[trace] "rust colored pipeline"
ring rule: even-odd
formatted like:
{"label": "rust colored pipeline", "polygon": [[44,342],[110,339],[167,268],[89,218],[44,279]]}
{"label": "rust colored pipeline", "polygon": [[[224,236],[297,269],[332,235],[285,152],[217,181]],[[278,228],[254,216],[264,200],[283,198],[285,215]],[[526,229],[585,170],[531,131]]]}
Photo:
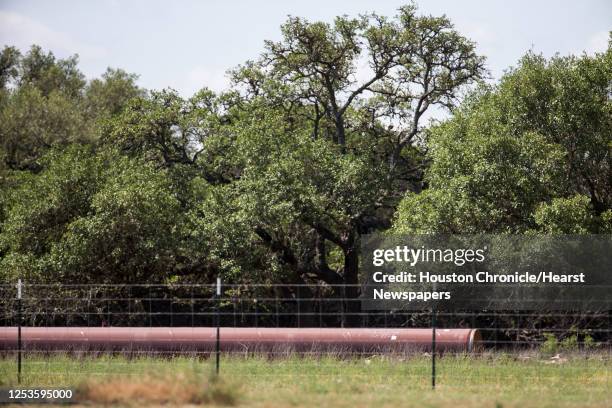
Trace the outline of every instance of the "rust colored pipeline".
{"label": "rust colored pipeline", "polygon": [[[354,352],[400,351],[426,351],[431,349],[432,337],[432,329],[324,328],[228,328],[222,327],[220,331],[221,350],[242,352],[292,350],[300,352],[332,350]],[[179,351],[207,352],[215,349],[216,329],[212,327],[159,327],[155,328],[143,327],[24,327],[22,331],[23,350],[56,351],[99,351],[103,352],[136,351],[174,352]],[[436,329],[436,346],[438,351],[473,351],[481,341],[480,332],[476,329]],[[1,327],[0,332],[0,351],[16,350],[17,341],[17,327]]]}

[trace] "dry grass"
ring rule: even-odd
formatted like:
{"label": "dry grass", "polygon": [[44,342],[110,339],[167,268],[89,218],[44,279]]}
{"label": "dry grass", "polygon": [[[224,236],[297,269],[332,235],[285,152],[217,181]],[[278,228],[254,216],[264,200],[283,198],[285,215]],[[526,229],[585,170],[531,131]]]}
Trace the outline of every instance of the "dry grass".
{"label": "dry grass", "polygon": [[238,388],[235,384],[231,384],[226,380],[212,376],[207,378],[196,372],[187,372],[183,371],[170,375],[143,375],[135,378],[113,377],[105,379],[89,380],[79,386],[77,392],[79,402],[93,405],[132,406],[210,404],[225,406],[234,406],[238,401]]}
{"label": "dry grass", "polygon": [[[387,355],[352,357],[332,355],[306,356],[290,355],[274,358],[264,355],[221,355],[221,377],[210,376],[214,371],[214,360],[191,357],[162,358],[153,356],[136,358],[109,356],[75,358],[71,356],[29,356],[25,359],[22,386],[72,387],[81,384],[77,389],[77,399],[85,406],[235,406],[249,408],[292,408],[318,406],[341,408],[370,407],[390,407],[475,408],[479,407],[528,408],[595,408],[612,406],[612,362],[608,350],[595,353],[579,353],[548,356],[535,352],[513,353],[485,352],[474,355],[445,355],[438,358],[436,391],[431,390],[431,359],[424,355]],[[15,359],[0,359],[0,386],[15,386]]]}

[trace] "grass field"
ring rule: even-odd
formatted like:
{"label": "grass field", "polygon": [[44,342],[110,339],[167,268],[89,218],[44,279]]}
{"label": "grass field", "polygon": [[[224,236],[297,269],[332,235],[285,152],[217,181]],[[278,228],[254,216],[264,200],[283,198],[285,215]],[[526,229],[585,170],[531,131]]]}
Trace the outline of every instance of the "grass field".
{"label": "grass field", "polygon": [[[612,374],[609,354],[602,353],[554,358],[531,355],[515,355],[486,353],[480,356],[447,356],[438,358],[436,391],[431,390],[431,361],[426,356],[403,358],[396,356],[377,356],[366,358],[341,359],[336,357],[305,358],[296,356],[271,360],[264,357],[221,356],[221,376],[217,379],[212,375],[215,359],[171,358],[150,357],[130,359],[119,357],[76,358],[67,356],[28,358],[24,359],[22,386],[76,386],[79,400],[89,405],[128,404],[137,406],[169,404],[176,406],[199,404],[210,406],[266,407],[303,407],[307,406],[352,407],[374,406],[381,407],[612,407]],[[0,386],[15,385],[15,359],[1,358],[0,363]]]}

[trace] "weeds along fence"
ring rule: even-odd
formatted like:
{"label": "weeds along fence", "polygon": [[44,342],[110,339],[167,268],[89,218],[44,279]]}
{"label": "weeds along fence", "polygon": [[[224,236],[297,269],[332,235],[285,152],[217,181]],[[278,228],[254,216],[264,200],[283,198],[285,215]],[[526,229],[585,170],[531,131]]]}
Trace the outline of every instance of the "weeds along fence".
{"label": "weeds along fence", "polygon": [[[301,285],[223,284],[220,295],[216,296],[216,284],[185,284],[165,285],[143,284],[119,285],[103,284],[97,285],[23,284],[20,323],[25,327],[46,327],[57,326],[80,327],[214,327],[218,322],[221,327],[329,328],[334,327],[385,328],[432,328],[432,311],[412,312],[398,310],[386,311],[365,311],[361,309],[361,299],[347,297],[349,285]],[[494,311],[490,310],[452,311],[437,310],[435,314],[435,324],[438,329],[457,328],[478,329],[482,337],[482,348],[486,350],[531,349],[540,347],[572,349],[610,349],[611,311],[567,312]],[[15,285],[0,285],[0,326],[14,326],[18,324],[17,290]]]}
{"label": "weeds along fence", "polygon": [[[315,388],[322,384],[341,384],[347,375],[365,385],[372,380],[423,389],[438,384],[463,390],[511,383],[518,387],[536,386],[548,387],[560,378],[575,378],[585,386],[610,383],[610,311],[576,312],[444,311],[409,312],[394,309],[393,311],[362,311],[360,299],[347,297],[348,286],[224,284],[217,295],[216,284],[46,285],[46,284],[23,284],[19,301],[15,285],[0,285],[0,344],[2,333],[12,333],[0,351],[0,386],[70,386],[97,378],[131,376],[139,379],[153,373],[181,372],[187,376],[204,372],[220,374],[238,381],[303,381]],[[209,345],[218,326],[222,333],[232,332],[227,328],[424,328],[431,341],[426,348],[376,348],[370,349],[310,347],[306,352],[284,348],[245,350],[240,342],[239,348],[223,348],[217,330],[217,347],[204,349],[172,349],[172,351],[133,349],[132,346],[109,350],[99,343],[86,348],[71,348],[59,335],[50,349],[31,347],[14,333],[44,333],[49,327],[71,327],[85,336],[111,331],[105,328],[145,328],[131,331],[153,333],[154,328],[177,328],[157,332],[205,333]],[[478,359],[466,358],[465,347],[453,350],[433,340],[447,329],[477,329],[483,337],[478,348],[472,347],[469,355]],[[474,332],[473,330],[449,330],[448,332]],[[165,338],[165,346],[174,340]],[[573,359],[569,364],[566,355]]]}

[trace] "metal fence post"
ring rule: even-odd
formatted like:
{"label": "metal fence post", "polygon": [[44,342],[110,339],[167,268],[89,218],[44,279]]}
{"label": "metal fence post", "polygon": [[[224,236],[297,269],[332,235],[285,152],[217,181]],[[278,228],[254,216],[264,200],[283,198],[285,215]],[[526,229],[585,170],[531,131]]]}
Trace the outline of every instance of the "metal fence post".
{"label": "metal fence post", "polygon": [[301,302],[300,304],[301,298],[300,300],[301,294],[301,288],[302,287],[298,286],[296,287],[297,291],[296,301],[297,311],[297,316],[296,327],[301,327]]}
{"label": "metal fence post", "polygon": [[435,389],[436,381],[436,309],[434,305],[432,308],[432,354],[431,352],[432,358],[432,389]]}
{"label": "metal fence post", "polygon": [[17,344],[18,355],[17,356],[17,381],[19,385],[21,383],[22,361],[22,307],[21,303],[22,299],[22,282],[19,278],[16,286],[17,290],[17,319],[18,323]]}
{"label": "metal fence post", "polygon": [[221,297],[221,278],[217,276],[216,291],[216,300],[215,305],[216,311],[216,375],[219,375],[220,367],[220,305],[219,305]]}

